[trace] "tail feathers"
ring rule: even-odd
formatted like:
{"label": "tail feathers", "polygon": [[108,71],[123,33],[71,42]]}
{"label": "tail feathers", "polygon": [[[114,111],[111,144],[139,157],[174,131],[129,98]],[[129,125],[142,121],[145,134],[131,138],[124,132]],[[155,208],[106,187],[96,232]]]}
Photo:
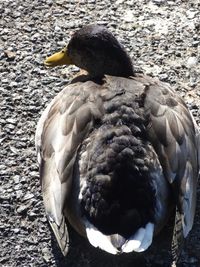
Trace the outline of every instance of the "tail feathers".
{"label": "tail feathers", "polygon": [[69,246],[69,236],[66,222],[64,217],[63,215],[61,221],[60,225],[57,225],[54,219],[49,215],[48,216],[48,220],[51,227],[54,233],[60,248],[64,256],[66,256],[68,252]]}
{"label": "tail feathers", "polygon": [[172,244],[171,248],[172,254],[172,258],[173,262],[178,262],[178,261],[180,257],[181,253],[184,243],[184,238],[183,231],[182,216],[178,210],[176,210],[174,226],[172,240]]}
{"label": "tail feathers", "polygon": [[146,224],[144,228],[142,227],[137,230],[129,239],[126,239],[118,234],[109,235],[105,235],[102,233],[93,225],[88,221],[85,221],[85,222],[87,237],[90,243],[95,247],[99,247],[99,248],[112,254],[129,253],[134,251],[137,252],[142,252],[144,251],[151,245],[153,236],[154,228],[154,224],[150,223],[150,222]]}

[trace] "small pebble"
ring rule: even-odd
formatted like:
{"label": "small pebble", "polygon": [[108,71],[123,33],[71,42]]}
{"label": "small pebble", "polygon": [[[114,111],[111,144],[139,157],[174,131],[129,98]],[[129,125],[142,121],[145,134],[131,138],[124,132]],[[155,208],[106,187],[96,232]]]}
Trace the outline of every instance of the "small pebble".
{"label": "small pebble", "polygon": [[16,53],[8,50],[4,50],[4,52],[8,59],[13,60],[15,59],[16,55]]}
{"label": "small pebble", "polygon": [[191,56],[193,57],[189,57],[186,64],[187,68],[192,68],[196,66],[198,61],[197,57]]}

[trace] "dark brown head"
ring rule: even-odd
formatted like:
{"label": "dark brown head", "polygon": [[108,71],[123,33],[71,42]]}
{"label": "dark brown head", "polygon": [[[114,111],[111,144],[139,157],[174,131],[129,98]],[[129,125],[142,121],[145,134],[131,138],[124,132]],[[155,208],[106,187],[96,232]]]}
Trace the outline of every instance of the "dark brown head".
{"label": "dark brown head", "polygon": [[122,46],[112,34],[104,27],[96,25],[90,25],[84,27],[76,32],[72,37],[67,47],[59,52],[50,57],[46,59],[45,64],[48,66],[66,65],[73,64],[77,66],[82,69],[86,70],[91,76],[96,77],[101,77],[105,74],[116,76],[127,77],[133,75],[133,68],[131,60]]}

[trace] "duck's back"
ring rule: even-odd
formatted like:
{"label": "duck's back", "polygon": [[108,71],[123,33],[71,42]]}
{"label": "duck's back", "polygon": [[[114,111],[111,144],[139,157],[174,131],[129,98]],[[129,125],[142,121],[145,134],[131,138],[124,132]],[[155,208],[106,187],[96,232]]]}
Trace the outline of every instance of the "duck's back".
{"label": "duck's back", "polygon": [[[105,234],[111,234],[118,233],[126,238],[135,231],[149,222],[157,223],[160,228],[166,218],[170,202],[169,195],[172,195],[182,217],[182,224],[185,237],[192,227],[195,205],[196,185],[198,169],[197,156],[197,133],[191,116],[182,100],[166,85],[147,77],[139,75],[130,79],[125,78],[106,76],[102,84],[98,84],[92,81],[79,82],[67,86],[52,102],[44,113],[38,125],[36,139],[38,150],[45,207],[50,221],[61,247],[65,250],[68,238],[63,221],[63,213],[81,234],[85,231],[80,217],[87,219]],[[65,239],[61,238],[60,228],[61,224],[65,232]]]}

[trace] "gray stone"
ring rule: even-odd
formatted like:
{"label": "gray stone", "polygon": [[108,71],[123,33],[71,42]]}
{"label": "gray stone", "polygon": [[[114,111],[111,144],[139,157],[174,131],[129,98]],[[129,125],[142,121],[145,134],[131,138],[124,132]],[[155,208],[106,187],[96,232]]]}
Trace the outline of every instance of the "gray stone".
{"label": "gray stone", "polygon": [[33,198],[34,198],[34,194],[27,192],[29,193],[25,193],[27,194],[23,197],[23,201],[29,200]]}
{"label": "gray stone", "polygon": [[8,59],[13,60],[15,59],[16,55],[16,53],[12,51],[8,50],[4,50],[4,52]]}
{"label": "gray stone", "polygon": [[192,68],[196,66],[198,62],[198,61],[197,57],[193,56],[191,57],[189,57],[187,61],[186,66],[188,68]]}
{"label": "gray stone", "polygon": [[21,205],[21,206],[17,208],[17,212],[20,214],[25,214],[27,212],[28,208],[28,206],[26,205]]}

